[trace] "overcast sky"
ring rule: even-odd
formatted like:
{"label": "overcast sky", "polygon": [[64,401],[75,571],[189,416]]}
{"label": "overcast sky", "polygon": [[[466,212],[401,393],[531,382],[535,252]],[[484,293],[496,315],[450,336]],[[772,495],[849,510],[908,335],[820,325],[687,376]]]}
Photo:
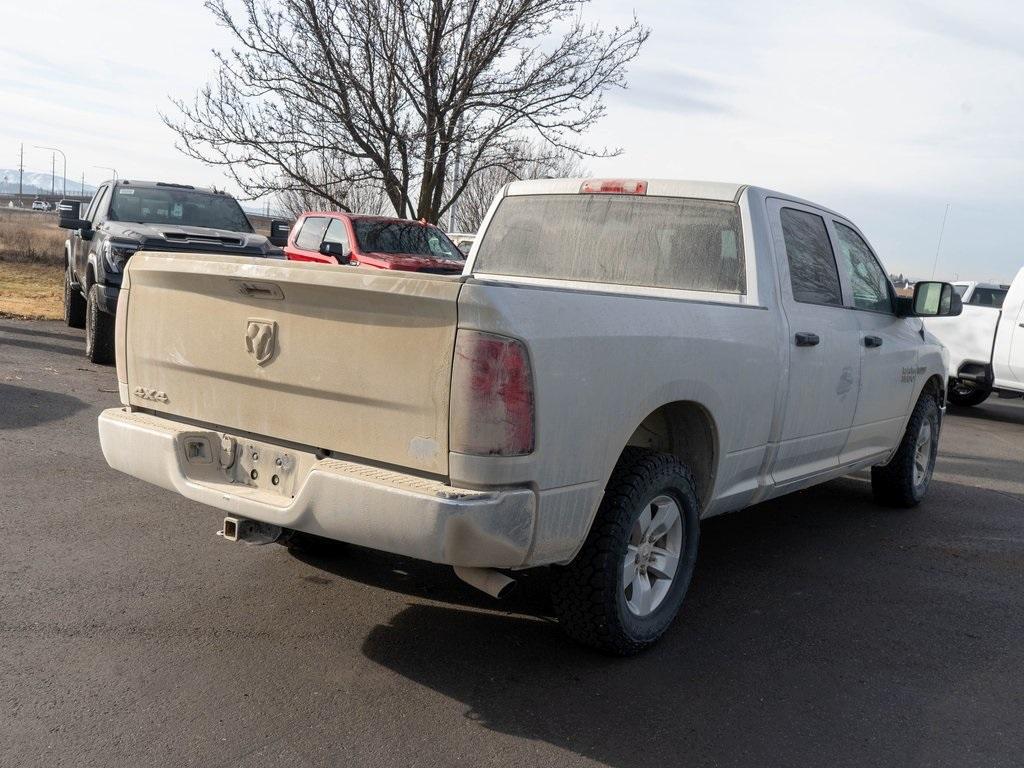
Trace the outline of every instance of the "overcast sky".
{"label": "overcast sky", "polygon": [[[945,206],[951,207],[939,258],[937,277],[1009,280],[1024,263],[1017,225],[1022,218],[1016,196],[1024,168],[1024,5],[1018,0],[802,2],[595,0],[586,13],[602,24],[626,23],[633,10],[654,33],[630,72],[630,89],[608,95],[608,116],[588,138],[593,146],[622,147],[622,156],[589,162],[594,175],[706,179],[751,183],[783,190],[835,208],[859,224],[891,271],[927,278],[932,271]],[[0,167],[16,168],[20,143],[24,142],[26,170],[49,170],[50,154],[32,146],[54,144],[68,153],[68,177],[96,183],[107,173],[91,166],[115,166],[121,176],[226,186],[221,173],[184,157],[174,149],[174,135],[160,123],[158,111],[170,109],[168,96],[188,96],[213,74],[211,50],[227,41],[198,0],[35,0],[3,4],[4,32],[0,55]]]}

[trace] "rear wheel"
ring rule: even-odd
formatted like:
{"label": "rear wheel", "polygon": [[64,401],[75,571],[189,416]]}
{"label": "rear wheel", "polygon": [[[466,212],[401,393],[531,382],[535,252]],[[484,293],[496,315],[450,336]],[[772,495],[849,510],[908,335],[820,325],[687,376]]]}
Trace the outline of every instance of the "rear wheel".
{"label": "rear wheel", "polygon": [[955,405],[963,407],[970,407],[978,405],[985,401],[991,395],[992,387],[958,379],[951,382],[947,395],[949,402]]}
{"label": "rear wheel", "polygon": [[923,499],[931,480],[937,455],[940,426],[938,405],[933,395],[926,393],[921,396],[912,414],[900,445],[893,457],[887,465],[872,468],[871,476],[873,493],[876,501],[887,506],[908,507],[916,506]]}
{"label": "rear wheel", "polygon": [[86,323],[86,314],[87,304],[79,290],[74,287],[72,283],[70,269],[66,269],[64,284],[64,319],[67,326],[74,328],[84,328]]}
{"label": "rear wheel", "polygon": [[99,296],[100,286],[94,285],[89,288],[87,302],[85,323],[86,333],[86,356],[92,363],[109,365],[114,362],[114,318],[99,308]]}
{"label": "rear wheel", "polygon": [[682,604],[695,567],[699,538],[699,505],[693,479],[686,465],[671,455],[630,447],[622,455],[610,480],[588,538],[574,561],[557,573],[552,588],[553,607],[565,632],[578,641],[616,655],[632,655],[652,645],[672,623]]}

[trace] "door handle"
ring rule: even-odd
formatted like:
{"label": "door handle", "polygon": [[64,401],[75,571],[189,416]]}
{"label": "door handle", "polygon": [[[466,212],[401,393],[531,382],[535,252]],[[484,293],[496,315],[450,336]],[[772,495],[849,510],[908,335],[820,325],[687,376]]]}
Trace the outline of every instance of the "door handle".
{"label": "door handle", "polygon": [[863,337],[863,342],[865,347],[872,348],[880,347],[883,343],[883,339],[881,337],[870,335]]}
{"label": "door handle", "polygon": [[820,339],[818,335],[810,332],[797,332],[795,335],[795,344],[799,347],[809,347],[818,345],[820,343]]}
{"label": "door handle", "polygon": [[239,293],[245,296],[253,298],[262,299],[280,300],[284,298],[283,292],[279,286],[273,283],[251,282],[239,280],[233,280]]}

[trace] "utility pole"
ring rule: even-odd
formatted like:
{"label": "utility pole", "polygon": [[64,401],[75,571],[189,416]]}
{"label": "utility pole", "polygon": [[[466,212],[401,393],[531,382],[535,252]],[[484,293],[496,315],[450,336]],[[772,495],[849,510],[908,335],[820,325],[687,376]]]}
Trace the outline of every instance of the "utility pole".
{"label": "utility pole", "polygon": [[21,205],[21,201],[20,199],[23,194],[23,177],[24,165],[23,161],[24,149],[23,142],[20,147],[19,174],[19,186],[18,190],[19,200],[18,204]]}
{"label": "utility pole", "polygon": [[[63,163],[63,196],[67,198],[67,167],[66,156],[64,152],[58,148],[54,147],[42,146],[37,145],[36,148],[47,150],[49,150],[53,153],[59,153],[62,155]],[[53,187],[53,181],[51,181],[51,196],[54,192]],[[52,175],[50,179],[54,179]],[[54,162],[54,167],[55,165],[55,159]]]}
{"label": "utility pole", "polygon": [[55,153],[51,151],[51,197],[53,197],[55,193]]}
{"label": "utility pole", "polygon": [[948,203],[945,210],[940,230],[937,247],[931,278],[934,279],[939,258],[944,231],[951,205],[951,203]]}
{"label": "utility pole", "polygon": [[84,179],[84,170],[81,179],[80,197],[84,198],[84,188],[85,184]]}

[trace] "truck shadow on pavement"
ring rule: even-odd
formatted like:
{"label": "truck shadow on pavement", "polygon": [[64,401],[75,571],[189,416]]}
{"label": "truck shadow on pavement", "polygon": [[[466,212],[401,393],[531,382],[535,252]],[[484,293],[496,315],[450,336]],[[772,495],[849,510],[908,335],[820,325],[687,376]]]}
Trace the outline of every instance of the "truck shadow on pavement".
{"label": "truck shadow on pavement", "polygon": [[78,343],[83,341],[84,331],[79,329],[68,328],[58,331],[45,330],[34,327],[28,327],[13,323],[5,323],[0,329],[3,333],[10,333],[38,337],[49,338]]}
{"label": "truck shadow on pavement", "polygon": [[[5,347],[12,347],[18,349],[28,349],[36,351],[61,354],[84,358],[84,346],[69,346],[43,341],[39,341],[32,339],[26,339],[0,335],[0,348]],[[71,342],[75,340],[68,338],[67,341]]]}
{"label": "truck shadow on pavement", "polygon": [[959,552],[955,543],[986,529],[949,504],[959,489],[936,481],[932,502],[913,510],[880,509],[871,502],[870,485],[861,478],[847,478],[704,523],[699,567],[680,617],[655,648],[628,661],[607,657],[567,641],[550,616],[543,570],[525,576],[522,590],[500,604],[459,583],[447,568],[346,547],[344,562],[330,555],[296,555],[333,573],[420,598],[368,634],[361,650],[370,659],[397,674],[465,705],[465,717],[486,728],[528,740],[541,740],[608,765],[629,768],[658,764],[723,765],[862,763],[878,759],[888,764],[943,762],[955,753],[986,752],[985,741],[1001,728],[1014,729],[1011,707],[994,719],[989,705],[965,709],[953,705],[965,695],[1013,699],[1010,682],[1020,654],[1002,652],[1002,661],[992,664],[998,648],[1012,648],[1023,621],[992,614],[990,600],[1017,601],[1013,576],[1006,570],[971,580],[985,585],[986,601],[949,600],[949,593],[964,589],[965,572],[990,565],[985,549]]}
{"label": "truck shadow on pavement", "polygon": [[0,429],[17,429],[37,426],[48,422],[62,420],[88,407],[85,402],[69,395],[31,388],[0,383]]}
{"label": "truck shadow on pavement", "polygon": [[980,406],[972,407],[959,407],[950,405],[948,409],[949,415],[975,420],[1024,425],[1024,408],[1020,407],[1021,400],[1010,398],[1005,400],[994,396]]}

